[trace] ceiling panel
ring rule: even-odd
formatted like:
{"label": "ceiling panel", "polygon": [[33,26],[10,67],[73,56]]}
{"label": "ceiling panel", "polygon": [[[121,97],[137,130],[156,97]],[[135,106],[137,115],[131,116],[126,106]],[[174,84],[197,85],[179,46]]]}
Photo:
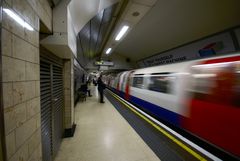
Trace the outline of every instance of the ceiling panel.
{"label": "ceiling panel", "polygon": [[[116,10],[118,6],[118,2],[100,12],[95,16],[82,28],[78,34],[78,46],[77,48],[78,52],[78,56],[80,63],[83,59],[83,57],[87,58],[85,59],[84,60],[93,58],[100,55],[101,50],[103,45],[104,45],[104,40],[111,26],[111,23],[115,20],[114,17]],[[87,62],[82,62],[85,63]]]}
{"label": "ceiling panel", "polygon": [[128,57],[132,60],[136,61],[143,58],[150,56],[163,51],[174,48],[181,45],[204,37],[224,30],[235,26],[240,25],[240,21],[239,17],[240,13],[240,0],[199,0],[195,1],[189,0],[158,0],[154,6],[127,35],[124,40],[120,43],[113,53],[115,52],[123,55]]}

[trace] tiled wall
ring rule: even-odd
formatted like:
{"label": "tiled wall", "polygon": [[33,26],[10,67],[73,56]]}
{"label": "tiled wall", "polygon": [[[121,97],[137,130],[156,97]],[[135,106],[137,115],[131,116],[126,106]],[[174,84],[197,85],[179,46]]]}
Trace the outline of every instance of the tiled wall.
{"label": "tiled wall", "polygon": [[[38,17],[40,17],[41,20],[51,32],[52,30],[52,10],[50,6],[49,5],[48,0],[16,0],[19,1],[28,1],[31,6],[35,12]],[[11,0],[13,1],[15,0]]]}
{"label": "tiled wall", "polygon": [[40,107],[40,84],[39,55],[39,16],[44,23],[51,31],[51,9],[48,4],[47,0],[5,0],[3,4],[3,8],[8,8],[14,11],[29,24],[34,28],[34,31],[30,31],[20,25],[3,11],[2,32],[2,54],[3,94],[4,117],[6,142],[7,157],[8,161],[38,161],[42,160],[41,153]]}
{"label": "tiled wall", "polygon": [[73,87],[73,61],[69,59],[70,60],[65,60],[64,65],[64,94],[65,106],[64,113],[65,119],[64,117],[65,123],[65,129],[73,128],[72,127],[72,126],[74,122],[74,104]]}

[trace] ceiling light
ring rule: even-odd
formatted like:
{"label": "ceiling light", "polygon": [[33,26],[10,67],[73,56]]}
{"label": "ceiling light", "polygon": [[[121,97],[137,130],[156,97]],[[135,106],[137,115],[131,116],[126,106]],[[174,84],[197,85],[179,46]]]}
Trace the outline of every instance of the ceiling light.
{"label": "ceiling light", "polygon": [[129,26],[123,26],[121,30],[118,34],[115,39],[117,41],[119,41],[129,28]]}
{"label": "ceiling light", "polygon": [[27,23],[21,18],[11,10],[9,9],[4,8],[3,11],[6,13],[18,23],[25,28],[31,31],[35,30]]}
{"label": "ceiling light", "polygon": [[112,49],[113,48],[108,48],[106,52],[106,54],[109,54]]}

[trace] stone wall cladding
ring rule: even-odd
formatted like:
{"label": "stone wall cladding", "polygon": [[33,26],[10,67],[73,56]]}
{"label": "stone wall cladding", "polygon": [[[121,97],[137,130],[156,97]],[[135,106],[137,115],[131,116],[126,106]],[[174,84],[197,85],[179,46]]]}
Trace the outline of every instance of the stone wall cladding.
{"label": "stone wall cladding", "polygon": [[7,157],[7,161],[41,161],[42,159],[41,145],[40,110],[40,82],[39,47],[39,18],[48,27],[51,32],[52,12],[47,0],[5,0],[3,3],[3,8],[7,8],[12,10],[34,28],[34,31],[30,31],[20,25],[10,17],[3,11],[2,30],[2,54],[3,92],[4,119]]}
{"label": "stone wall cladding", "polygon": [[63,71],[64,75],[64,104],[65,102],[64,107],[65,107],[64,109],[64,113],[65,129],[67,129],[72,128],[72,124],[71,115],[72,111],[71,104],[71,60],[66,60],[64,63],[64,73]]}

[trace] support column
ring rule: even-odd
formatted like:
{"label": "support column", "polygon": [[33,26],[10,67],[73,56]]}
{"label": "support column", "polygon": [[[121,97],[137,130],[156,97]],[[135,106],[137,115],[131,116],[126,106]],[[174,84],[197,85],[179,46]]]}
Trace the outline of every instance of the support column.
{"label": "support column", "polygon": [[74,134],[76,126],[75,121],[74,104],[74,100],[73,79],[74,74],[73,73],[73,59],[65,59],[64,64],[64,72],[63,70],[64,76],[64,94],[65,110],[64,117],[65,137],[72,137]]}

